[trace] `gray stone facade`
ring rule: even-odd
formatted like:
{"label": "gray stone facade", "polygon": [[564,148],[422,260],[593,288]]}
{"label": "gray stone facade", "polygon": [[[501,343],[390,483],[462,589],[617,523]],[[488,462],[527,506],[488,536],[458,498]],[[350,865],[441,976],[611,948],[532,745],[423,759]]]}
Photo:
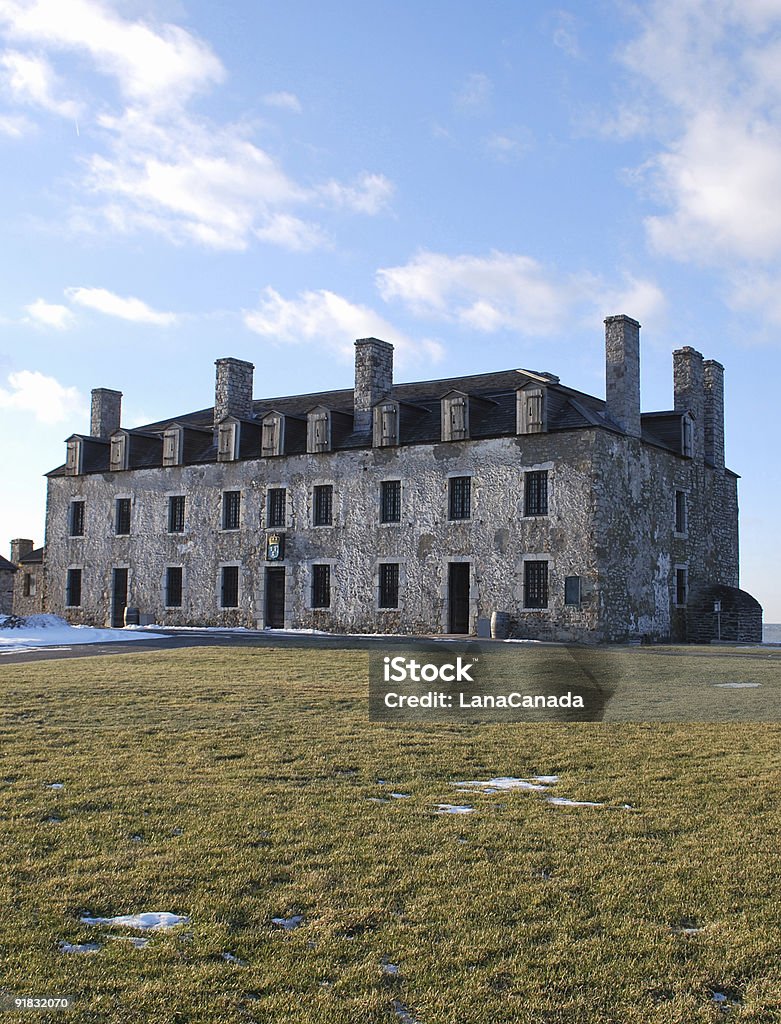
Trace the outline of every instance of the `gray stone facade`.
{"label": "gray stone facade", "polygon": [[639,415],[639,324],[624,316],[606,320],[607,403],[563,386],[554,375],[518,370],[409,385],[392,383],[392,347],[373,338],[356,342],[355,389],[298,398],[252,400],[252,363],[218,359],[214,409],[140,428],[123,470],[111,472],[106,439],[76,435],[69,440],[69,462],[48,476],[45,607],[75,622],[118,625],[125,604],[158,624],[278,626],[352,632],[425,633],[475,632],[478,619],[506,611],[515,637],[587,641],[621,641],[642,637],[686,639],[688,605],[714,587],[738,588],[737,477],[727,469],[717,463],[722,377],[691,348],[675,355],[675,410]]}
{"label": "gray stone facade", "polygon": [[11,541],[11,562],[16,566],[13,582],[12,612],[16,615],[22,616],[38,614],[43,611],[44,580],[43,565],[43,548],[35,548],[32,540],[19,538]]}

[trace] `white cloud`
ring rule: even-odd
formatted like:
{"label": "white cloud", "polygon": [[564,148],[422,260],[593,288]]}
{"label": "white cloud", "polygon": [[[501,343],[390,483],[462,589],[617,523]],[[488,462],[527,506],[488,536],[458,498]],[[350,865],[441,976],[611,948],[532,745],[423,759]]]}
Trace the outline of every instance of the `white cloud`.
{"label": "white cloud", "polygon": [[578,38],[576,17],[567,11],[561,10],[556,13],[553,34],[553,44],[560,49],[569,57],[576,58],[580,56],[580,46]]}
{"label": "white cloud", "polygon": [[48,62],[41,57],[28,55],[15,51],[6,51],[0,55],[0,74],[6,88],[17,102],[37,106],[63,117],[73,118],[77,116],[80,110],[79,104],[72,100],[56,98],[62,88]]}
{"label": "white cloud", "polygon": [[290,92],[282,91],[265,94],[262,98],[262,102],[267,106],[275,108],[287,110],[296,113],[302,113],[302,106],[300,100],[296,95]]}
{"label": "white cloud", "polygon": [[595,312],[604,315],[621,312],[648,319],[657,316],[664,306],[664,293],[652,282],[624,276],[618,284],[612,284],[591,273],[561,274],[526,255],[493,251],[485,256],[467,255],[450,256],[423,250],[405,265],[381,269],[377,273],[377,285],[385,301],[399,300],[416,315],[456,324],[464,328],[487,334],[507,329],[526,335],[543,335],[561,332],[569,319],[576,317],[592,323]]}
{"label": "white cloud", "polygon": [[0,22],[9,38],[56,50],[73,51],[89,54],[101,72],[113,76],[126,99],[149,106],[168,106],[185,103],[194,93],[224,79],[224,68],[209,46],[179,26],[168,24],[153,27],[145,22],[125,19],[99,0],[4,0],[0,0]]}
{"label": "white cloud", "polygon": [[338,207],[345,207],[354,211],[372,215],[377,213],[387,206],[394,191],[394,186],[386,177],[380,174],[363,174],[354,185],[345,185],[335,181],[331,181],[320,187],[320,193]]}
{"label": "white cloud", "polygon": [[[331,181],[304,185],[294,180],[273,155],[254,143],[248,127],[198,117],[188,105],[198,95],[225,80],[225,69],[209,45],[179,26],[123,17],[102,0],[0,0],[0,32],[18,47],[7,59],[17,102],[34,102],[64,114],[76,113],[74,101],[62,99],[49,61],[73,54],[90,61],[96,71],[115,80],[118,97],[107,90],[92,93],[102,98],[89,113],[92,129],[84,145],[95,147],[84,155],[84,193],[69,216],[71,226],[94,231],[155,232],[176,243],[192,242],[215,249],[242,250],[255,238],[298,251],[328,244],[324,230],[300,215],[301,208],[328,206],[373,216],[386,206],[393,187],[383,175],[364,173],[354,184]],[[268,93],[264,101],[273,106],[301,109],[294,93]]]}
{"label": "white cloud", "polygon": [[83,416],[87,409],[85,400],[75,387],[64,387],[54,378],[35,371],[25,370],[9,374],[8,379],[9,388],[0,388],[0,408],[25,413],[30,413],[42,423],[51,424],[63,422],[76,416]]}
{"label": "white cloud", "polygon": [[[781,61],[781,5],[775,0],[718,0],[657,0],[642,9],[639,34],[624,51],[621,59],[656,101],[656,116],[651,123],[660,147],[642,169],[641,181],[651,185],[662,210],[646,219],[649,241],[657,250],[680,260],[691,260],[731,269],[742,262],[776,260],[781,257],[781,190],[777,187],[781,174],[781,75],[777,72]],[[616,121],[631,129],[633,109],[639,124],[648,124],[651,105],[642,95],[634,106],[625,104]]]}
{"label": "white cloud", "polygon": [[520,159],[532,148],[531,136],[525,131],[522,138],[502,133],[495,133],[487,137],[484,143],[486,149],[490,155],[501,162],[508,162]]}
{"label": "white cloud", "polygon": [[26,117],[19,115],[0,115],[0,135],[4,135],[11,138],[20,138],[26,135],[32,134],[36,130],[36,126]]}
{"label": "white cloud", "polygon": [[432,339],[413,340],[369,307],[353,303],[342,296],[327,290],[307,291],[292,299],[286,299],[272,287],[263,289],[257,309],[244,313],[244,322],[249,329],[273,342],[291,344],[316,344],[332,351],[344,358],[352,359],[354,340],[364,337],[377,337],[394,344],[400,365],[438,362],[444,354],[441,345]]}
{"label": "white cloud", "polygon": [[471,73],[455,97],[455,104],[457,109],[465,113],[477,113],[485,109],[488,105],[493,92],[493,83],[489,77],[483,73]]}
{"label": "white cloud", "polygon": [[104,314],[133,322],[165,327],[174,325],[178,319],[175,313],[156,311],[140,299],[133,297],[121,297],[105,289],[97,288],[74,287],[66,289],[66,294],[71,302],[95,310]]}
{"label": "white cloud", "polygon": [[49,303],[41,298],[24,307],[30,321],[37,325],[62,330],[70,328],[75,321],[74,315],[68,307],[58,304]]}

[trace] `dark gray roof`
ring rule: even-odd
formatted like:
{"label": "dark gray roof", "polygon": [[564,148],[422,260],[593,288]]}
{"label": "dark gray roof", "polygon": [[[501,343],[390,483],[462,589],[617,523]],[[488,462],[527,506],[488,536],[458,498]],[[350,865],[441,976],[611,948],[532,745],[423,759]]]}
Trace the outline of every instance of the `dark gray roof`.
{"label": "dark gray roof", "polygon": [[17,572],[17,566],[13,563],[7,559],[0,555],[0,571],[6,571]]}
{"label": "dark gray roof", "polygon": [[39,564],[43,562],[44,552],[43,546],[38,548],[34,549],[25,556],[20,557],[20,564]]}
{"label": "dark gray roof", "polygon": [[[541,384],[547,388],[547,430],[553,432],[597,427],[621,434],[622,430],[607,417],[604,400],[564,386],[554,375],[518,369],[424,381],[395,384],[387,398],[400,404],[400,439],[402,445],[433,443],[441,438],[441,399],[454,390],[470,396],[470,439],[516,435],[516,397],[518,389],[528,384]],[[244,423],[257,424],[269,412],[279,412],[289,419],[286,434],[286,455],[306,451],[305,432],[292,426],[304,425],[308,411],[322,406],[337,414],[341,422],[332,437],[334,450],[371,447],[371,430],[357,431],[353,430],[353,389],[342,389],[253,400],[253,419]],[[130,432],[130,468],[159,465],[162,461],[160,440],[165,429],[177,425],[185,429],[184,463],[216,462],[216,448],[213,435],[213,406],[153,422]],[[645,441],[680,454],[680,413],[646,414],[642,418],[642,436]],[[87,437],[84,466],[86,473],[107,469],[107,443]],[[241,458],[260,457],[241,444]],[[62,475],[65,467],[60,467],[48,475]]]}

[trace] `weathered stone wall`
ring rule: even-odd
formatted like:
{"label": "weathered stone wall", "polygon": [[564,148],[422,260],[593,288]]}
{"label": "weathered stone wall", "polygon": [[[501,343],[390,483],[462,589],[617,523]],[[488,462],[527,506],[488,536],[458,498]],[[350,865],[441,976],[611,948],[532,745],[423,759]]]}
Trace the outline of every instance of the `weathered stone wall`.
{"label": "weathered stone wall", "polygon": [[4,569],[0,568],[0,614],[5,615],[11,615],[13,608],[14,586],[14,577],[16,574],[10,569]]}
{"label": "weathered stone wall", "polygon": [[[646,444],[601,432],[596,446],[594,487],[600,601],[605,639],[620,641],[637,636],[686,640],[685,609],[674,607],[675,567],[687,567],[689,594],[715,584],[738,585],[738,516],[736,479],[733,474]],[[675,529],[675,490],[686,493],[687,513],[686,532],[679,535]]]}
{"label": "weathered stone wall", "polygon": [[250,419],[253,414],[253,385],[254,363],[229,357],[215,360],[216,369],[214,419],[215,427],[225,416],[234,416],[240,419]]}
{"label": "weathered stone wall", "polygon": [[[73,621],[103,624],[110,621],[111,568],[130,566],[129,604],[165,624],[256,625],[265,621],[265,568],[281,564],[265,562],[265,495],[268,486],[287,487],[288,519],[286,531],[286,626],[376,632],[446,632],[448,562],[465,560],[471,564],[470,625],[495,610],[510,612],[515,636],[592,640],[599,635],[591,478],[594,430],[569,433],[313,455],[50,479],[47,521],[47,608]],[[523,559],[532,555],[549,558],[549,608],[540,611],[523,609]],[[549,469],[549,515],[524,517],[523,469]],[[448,477],[472,474],[472,519],[448,522]],[[400,609],[377,609],[377,566],[384,561],[400,562]],[[324,611],[310,608],[311,564],[332,562],[332,607]],[[402,523],[379,524],[381,480],[402,480]],[[240,564],[240,608],[219,609],[219,565]],[[321,482],[334,484],[333,527],[313,527],[312,488]],[[184,607],[180,610],[164,609],[165,570],[170,564],[184,567]],[[234,489],[242,491],[241,530],[221,531],[221,492]],[[167,495],[187,494],[186,533],[167,534]],[[114,537],[114,498],[132,496],[132,528],[130,537]],[[67,567],[83,568],[82,607],[66,610],[64,594]],[[85,537],[67,537],[68,505],[73,497],[85,500]],[[584,595],[580,606],[564,606],[564,577],[581,575]]]}
{"label": "weathered stone wall", "polygon": [[373,405],[387,395],[393,385],[393,346],[378,339],[368,338],[355,341],[354,430],[365,431],[370,429]]}
{"label": "weathered stone wall", "polygon": [[[22,616],[38,614],[44,610],[44,572],[42,563],[22,563],[14,577],[13,614]],[[25,588],[29,588],[29,593],[25,593]]]}

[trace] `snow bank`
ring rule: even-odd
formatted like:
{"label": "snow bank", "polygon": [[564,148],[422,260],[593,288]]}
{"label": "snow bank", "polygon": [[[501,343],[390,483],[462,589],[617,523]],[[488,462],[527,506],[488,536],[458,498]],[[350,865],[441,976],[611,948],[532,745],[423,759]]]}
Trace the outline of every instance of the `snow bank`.
{"label": "snow bank", "polygon": [[165,639],[164,635],[147,632],[137,632],[130,630],[109,629],[70,624],[58,616],[46,614],[23,617],[13,616],[0,616],[0,654],[15,653],[34,650],[40,648],[67,647],[87,644],[148,639]]}

